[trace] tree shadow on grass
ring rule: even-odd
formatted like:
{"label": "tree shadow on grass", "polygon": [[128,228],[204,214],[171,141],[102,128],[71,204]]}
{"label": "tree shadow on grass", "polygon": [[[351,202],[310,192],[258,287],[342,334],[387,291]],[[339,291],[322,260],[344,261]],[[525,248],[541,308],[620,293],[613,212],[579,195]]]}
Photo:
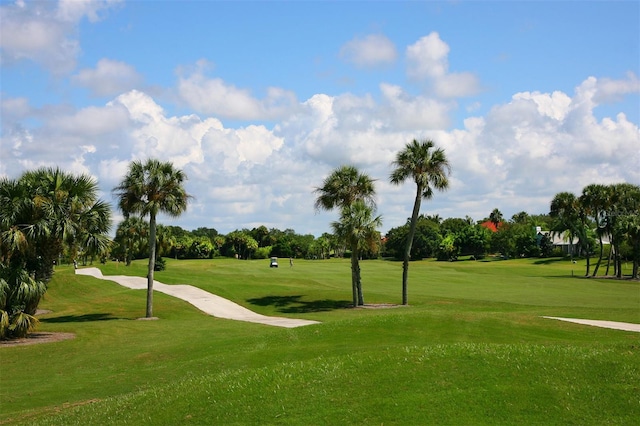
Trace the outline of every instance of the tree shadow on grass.
{"label": "tree shadow on grass", "polygon": [[305,301],[301,300],[302,295],[294,295],[292,296],[267,296],[259,298],[248,299],[247,302],[259,306],[272,306],[276,307],[278,312],[285,313],[293,313],[298,314],[316,312],[322,312],[340,309],[350,308],[352,306],[351,301],[323,299],[325,300]]}
{"label": "tree shadow on grass", "polygon": [[545,265],[557,263],[562,262],[566,262],[569,260],[564,258],[559,257],[555,257],[553,258],[546,258],[534,261],[533,263],[537,265]]}
{"label": "tree shadow on grass", "polygon": [[56,317],[40,319],[40,322],[47,323],[57,323],[80,322],[105,321],[112,320],[116,320],[121,318],[114,317],[109,313],[93,313],[95,314],[73,315],[68,315]]}

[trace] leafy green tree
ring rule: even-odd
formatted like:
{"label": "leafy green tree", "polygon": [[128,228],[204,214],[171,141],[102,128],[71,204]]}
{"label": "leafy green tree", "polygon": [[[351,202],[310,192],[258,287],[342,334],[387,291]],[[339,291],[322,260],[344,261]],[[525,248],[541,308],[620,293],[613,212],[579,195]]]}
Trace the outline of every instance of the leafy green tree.
{"label": "leafy green tree", "polygon": [[354,306],[360,306],[364,305],[364,300],[361,282],[361,271],[359,263],[360,255],[363,250],[376,250],[380,242],[380,234],[376,229],[382,225],[381,216],[373,217],[374,212],[373,207],[366,205],[363,200],[358,200],[342,208],[340,220],[331,224],[333,230],[338,238],[346,242],[351,251],[352,290],[353,302]]}
{"label": "leafy green tree", "polygon": [[460,254],[465,255],[473,255],[476,259],[486,254],[490,244],[490,231],[484,227],[477,225],[470,225],[464,228],[456,234],[456,244],[459,248]]}
{"label": "leafy green tree", "polygon": [[240,259],[250,259],[252,255],[258,248],[258,243],[250,234],[248,230],[235,230],[225,236],[225,243],[222,249],[225,256],[232,257],[236,256]]}
{"label": "leafy green tree", "polygon": [[119,200],[119,207],[126,217],[135,214],[145,217],[149,216],[149,256],[146,317],[153,317],[153,286],[154,268],[156,256],[156,223],[158,214],[163,213],[175,217],[179,216],[186,210],[188,201],[190,197],[183,186],[187,178],[183,171],[174,168],[172,162],[162,162],[156,159],[149,159],[144,163],[138,160],[130,163],[128,171],[122,182],[113,190]]}
{"label": "leafy green tree", "polygon": [[[431,257],[435,257],[438,251],[441,240],[440,229],[438,222],[433,221],[432,216],[419,215],[411,253],[411,260],[418,260]],[[410,219],[408,219],[406,224],[400,227],[393,228],[388,231],[386,235],[385,251],[387,256],[391,256],[398,260],[402,260],[403,258],[410,226]]]}
{"label": "leafy green tree", "polygon": [[451,261],[456,259],[458,255],[459,250],[456,244],[456,238],[455,234],[449,234],[443,238],[439,246],[438,256],[438,260],[447,260]]}
{"label": "leafy green tree", "polygon": [[408,272],[412,246],[422,199],[428,200],[432,198],[434,190],[443,191],[448,188],[448,177],[451,167],[443,149],[436,147],[434,142],[430,140],[418,141],[414,139],[411,143],[407,144],[404,149],[399,152],[392,164],[395,167],[390,176],[390,183],[399,185],[412,178],[416,185],[416,191],[410,225],[409,233],[407,237],[403,263],[402,294],[402,304],[407,306],[408,302],[407,288],[408,284]]}
{"label": "leafy green tree", "polygon": [[443,220],[440,226],[441,232],[445,235],[453,234],[457,234],[461,232],[469,226],[470,226],[474,223],[468,218],[448,218]]}

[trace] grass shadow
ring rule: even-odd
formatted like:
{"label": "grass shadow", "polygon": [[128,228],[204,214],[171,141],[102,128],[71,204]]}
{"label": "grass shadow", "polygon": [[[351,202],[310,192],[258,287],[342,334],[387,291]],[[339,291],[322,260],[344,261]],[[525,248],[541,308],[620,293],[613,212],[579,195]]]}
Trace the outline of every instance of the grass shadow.
{"label": "grass shadow", "polygon": [[325,299],[321,300],[309,301],[300,300],[304,296],[298,295],[290,296],[267,296],[259,298],[248,299],[247,302],[254,305],[263,306],[272,306],[276,307],[278,312],[285,313],[294,313],[299,314],[315,312],[323,312],[340,309],[350,308],[352,305],[350,301]]}
{"label": "grass shadow", "polygon": [[558,257],[554,257],[556,258],[546,258],[534,261],[533,264],[540,265],[545,265],[554,264],[560,262],[566,262],[570,260],[564,258]]}
{"label": "grass shadow", "polygon": [[95,314],[73,315],[68,315],[56,317],[40,319],[40,322],[47,323],[59,323],[82,322],[89,322],[100,321],[117,320],[121,318],[114,317],[109,313],[93,313]]}

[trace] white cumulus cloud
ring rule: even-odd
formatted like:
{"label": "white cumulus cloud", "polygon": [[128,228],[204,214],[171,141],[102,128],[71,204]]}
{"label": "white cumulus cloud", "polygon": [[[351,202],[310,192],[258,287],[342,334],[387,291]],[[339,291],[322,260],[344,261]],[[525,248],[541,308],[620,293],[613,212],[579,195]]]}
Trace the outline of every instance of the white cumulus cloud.
{"label": "white cumulus cloud", "polygon": [[450,73],[448,59],[450,49],[448,44],[442,40],[437,32],[433,32],[421,38],[413,44],[406,48],[407,74],[413,80],[430,82],[436,95],[442,98],[453,98],[470,96],[478,93],[480,84],[478,78],[473,74],[468,72],[456,73]]}
{"label": "white cumulus cloud", "polygon": [[385,36],[381,34],[371,34],[364,37],[357,37],[344,44],[340,50],[340,56],[346,61],[360,67],[373,67],[381,65],[390,64],[396,61],[397,57],[397,53],[396,48],[393,42]]}
{"label": "white cumulus cloud", "polygon": [[94,96],[113,96],[137,88],[142,83],[143,79],[141,75],[137,73],[134,67],[123,62],[104,58],[99,61],[94,69],[85,68],[79,71],[76,75],[72,76],[72,82],[77,85],[88,88]]}
{"label": "white cumulus cloud", "polygon": [[102,0],[87,1],[83,0],[64,0],[57,3],[51,2],[19,2],[0,6],[0,43],[1,63],[10,63],[23,60],[32,61],[45,67],[55,74],[61,75],[69,72],[75,68],[76,58],[80,51],[77,30],[80,21],[86,16],[92,23],[98,20],[101,12],[113,6],[118,1]]}

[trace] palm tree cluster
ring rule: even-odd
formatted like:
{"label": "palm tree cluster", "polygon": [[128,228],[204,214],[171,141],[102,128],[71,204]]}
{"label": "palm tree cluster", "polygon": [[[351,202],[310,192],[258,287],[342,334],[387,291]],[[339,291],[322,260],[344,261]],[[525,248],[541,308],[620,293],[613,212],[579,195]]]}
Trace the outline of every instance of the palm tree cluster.
{"label": "palm tree cluster", "polygon": [[382,223],[380,215],[375,217],[375,192],[374,181],[367,175],[361,172],[354,166],[346,165],[336,169],[323,181],[323,185],[314,191],[318,194],[315,204],[316,209],[330,210],[336,208],[340,208],[340,221],[332,223],[332,227],[337,237],[346,243],[351,251],[352,288],[353,306],[364,306],[364,298],[361,283],[361,273],[359,263],[361,249],[379,243],[380,235],[376,230]]}
{"label": "palm tree cluster", "polygon": [[[373,179],[361,172],[354,166],[342,166],[332,172],[324,181],[322,186],[316,189],[317,198],[315,205],[317,209],[329,210],[335,208],[340,208],[340,221],[331,223],[336,235],[347,243],[351,250],[353,305],[357,306],[365,304],[362,292],[359,258],[361,250],[365,247],[380,243],[379,233],[375,229],[381,225],[381,216],[375,216],[375,191]],[[395,167],[390,176],[390,183],[399,185],[411,178],[416,184],[417,189],[404,254],[402,288],[402,304],[408,304],[408,271],[412,245],[415,234],[422,199],[431,199],[435,190],[442,191],[448,189],[448,176],[450,172],[450,166],[443,149],[436,147],[434,142],[430,140],[418,141],[414,139],[401,150],[392,164]]]}
{"label": "palm tree cluster", "polygon": [[550,206],[550,214],[554,219],[552,231],[556,233],[565,233],[570,241],[577,240],[578,253],[586,257],[586,276],[590,276],[590,255],[593,249],[592,239],[598,238],[600,247],[598,260],[591,276],[596,276],[603,260],[605,237],[610,243],[610,251],[605,274],[607,275],[612,262],[615,277],[622,278],[622,252],[627,249],[633,261],[632,277],[637,279],[640,260],[640,186],[627,183],[608,185],[592,184],[584,187],[581,195],[577,196],[569,192],[558,193],[553,199]]}
{"label": "palm tree cluster", "polygon": [[38,323],[34,315],[39,302],[46,291],[46,286],[53,273],[54,265],[64,253],[72,260],[80,256],[96,256],[108,249],[109,241],[107,236],[110,226],[111,210],[109,204],[98,199],[98,184],[88,175],[76,176],[54,168],[43,168],[27,172],[17,179],[0,178],[0,338],[24,337]]}

